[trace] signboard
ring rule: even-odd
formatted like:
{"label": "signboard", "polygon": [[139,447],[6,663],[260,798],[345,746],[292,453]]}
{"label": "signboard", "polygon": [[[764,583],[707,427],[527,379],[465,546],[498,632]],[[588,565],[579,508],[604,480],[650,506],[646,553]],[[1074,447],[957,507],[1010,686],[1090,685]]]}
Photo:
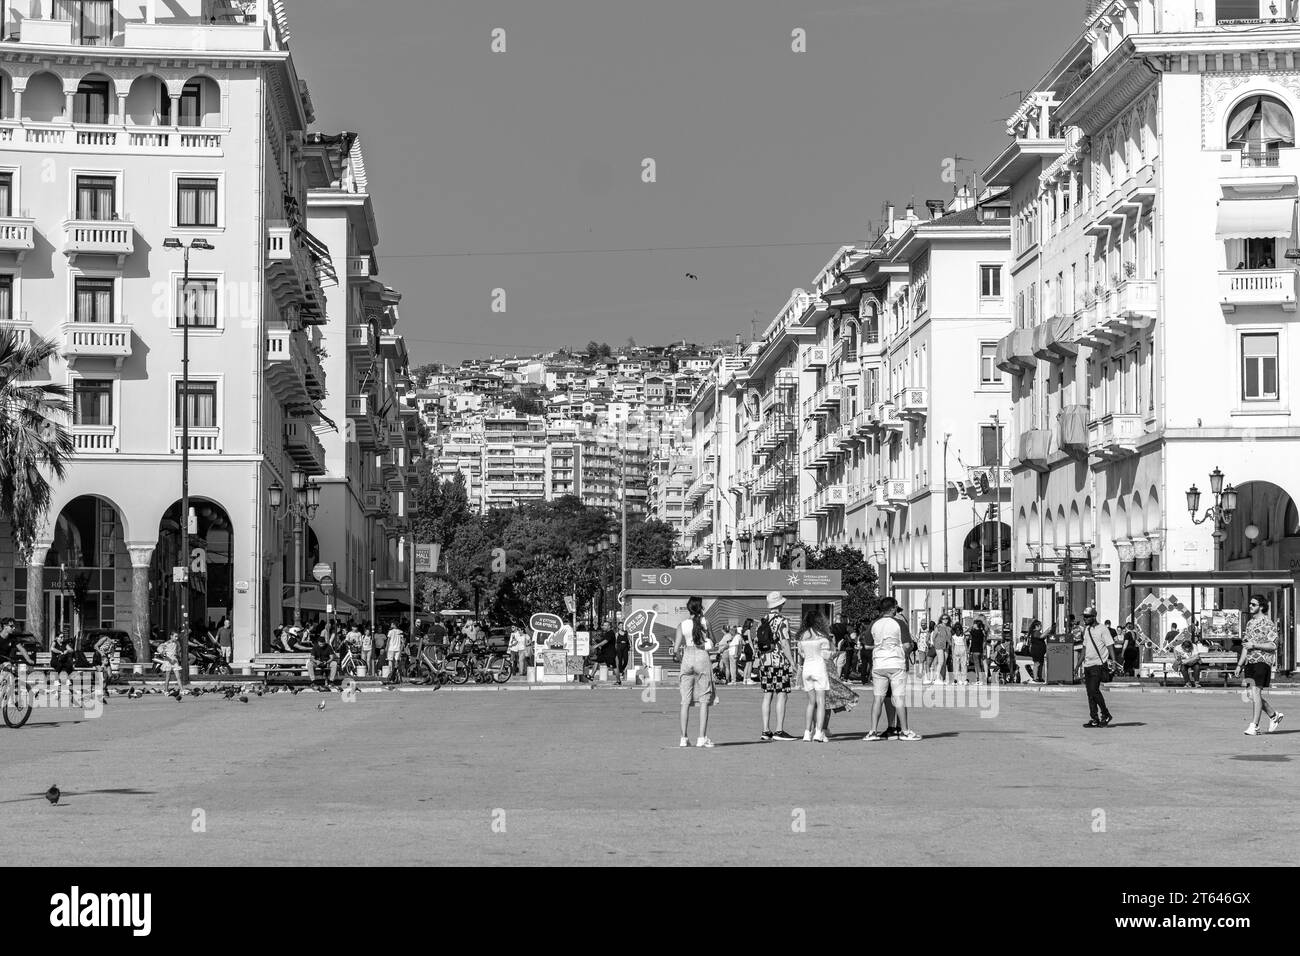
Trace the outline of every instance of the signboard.
{"label": "signboard", "polygon": [[550,646],[550,638],[564,627],[564,622],[558,615],[540,612],[532,615],[530,619],[530,628],[535,646]]}
{"label": "signboard", "polygon": [[188,567],[173,567],[173,583],[183,583],[188,580]]}
{"label": "signboard", "polygon": [[435,543],[429,544],[415,543],[415,549],[414,570],[418,573],[436,573],[440,559],[440,544]]}
{"label": "signboard", "polygon": [[313,567],[312,572],[314,578],[319,582],[323,582],[326,578],[331,576],[333,570],[330,563],[320,562]]}
{"label": "signboard", "polygon": [[574,633],[573,638],[566,641],[566,648],[570,653],[584,658],[590,654],[590,633],[585,631]]}
{"label": "signboard", "polygon": [[625,623],[633,649],[641,656],[642,666],[648,669],[653,668],[653,655],[659,650],[660,644],[654,633],[654,627],[657,611],[650,609],[637,609],[630,614]]}
{"label": "signboard", "polygon": [[709,594],[720,594],[741,591],[767,592],[773,590],[797,592],[802,591],[837,591],[841,589],[841,572],[837,570],[734,570],[678,568],[674,569],[635,569],[630,572],[630,590],[675,591]]}
{"label": "signboard", "polygon": [[564,601],[567,612],[572,615],[572,614],[576,613],[576,602],[573,595],[566,594],[564,597]]}
{"label": "signboard", "polygon": [[1233,642],[1241,640],[1241,613],[1239,609],[1226,609],[1202,613],[1200,617],[1200,635],[1202,640],[1216,644],[1224,650],[1232,650]]}

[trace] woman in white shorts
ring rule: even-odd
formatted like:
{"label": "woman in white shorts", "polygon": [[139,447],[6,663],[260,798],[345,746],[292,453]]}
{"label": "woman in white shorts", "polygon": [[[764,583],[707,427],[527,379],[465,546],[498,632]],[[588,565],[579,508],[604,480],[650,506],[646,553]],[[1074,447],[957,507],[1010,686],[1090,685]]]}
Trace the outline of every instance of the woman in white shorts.
{"label": "woman in white shorts", "polygon": [[716,701],[710,653],[711,643],[708,638],[708,623],[702,613],[703,603],[700,597],[691,597],[686,604],[690,618],[679,623],[673,647],[674,657],[680,656],[679,686],[681,695],[680,723],[681,733],[679,747],[689,747],[688,724],[691,704],[700,705],[700,735],[696,742],[696,747],[711,748],[715,746],[707,735],[709,709]]}
{"label": "woman in white shorts", "polygon": [[829,630],[824,614],[814,607],[809,609],[804,615],[803,626],[798,636],[799,653],[803,661],[801,674],[804,688],[808,694],[804,741],[828,742],[823,726],[826,718],[825,695],[830,686],[826,662],[833,654]]}

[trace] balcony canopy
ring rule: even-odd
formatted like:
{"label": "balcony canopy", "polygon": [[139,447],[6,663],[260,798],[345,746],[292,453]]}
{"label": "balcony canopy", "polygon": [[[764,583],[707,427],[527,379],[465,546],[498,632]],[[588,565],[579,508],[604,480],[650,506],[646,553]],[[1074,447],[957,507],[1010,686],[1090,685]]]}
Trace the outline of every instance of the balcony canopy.
{"label": "balcony canopy", "polygon": [[1240,239],[1289,239],[1293,233],[1296,200],[1292,198],[1270,198],[1266,199],[1225,199],[1219,201],[1218,220],[1216,235],[1219,240]]}

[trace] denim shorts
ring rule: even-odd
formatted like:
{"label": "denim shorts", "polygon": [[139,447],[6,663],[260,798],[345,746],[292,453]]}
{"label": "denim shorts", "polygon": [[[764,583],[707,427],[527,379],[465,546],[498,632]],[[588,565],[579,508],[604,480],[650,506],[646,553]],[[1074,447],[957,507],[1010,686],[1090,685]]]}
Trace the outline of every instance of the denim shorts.
{"label": "denim shorts", "polygon": [[682,702],[691,704],[709,705],[715,697],[711,659],[706,651],[701,648],[688,646],[683,653],[680,670],[679,685]]}

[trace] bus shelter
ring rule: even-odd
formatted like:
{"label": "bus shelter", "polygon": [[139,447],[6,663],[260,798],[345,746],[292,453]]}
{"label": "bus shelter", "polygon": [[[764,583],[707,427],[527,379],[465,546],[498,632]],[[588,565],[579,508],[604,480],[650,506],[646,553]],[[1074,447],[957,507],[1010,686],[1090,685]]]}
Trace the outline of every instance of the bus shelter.
{"label": "bus shelter", "polygon": [[[1031,592],[1042,591],[1053,592],[1048,606],[1055,607],[1055,593],[1062,580],[1054,576],[1040,572],[971,571],[967,572],[896,572],[889,577],[889,588],[894,591],[914,591],[939,592],[945,595],[962,591],[992,591],[998,594],[1024,589]],[[993,614],[1009,624],[1012,619],[1012,607],[1005,607],[981,614]]]}
{"label": "bus shelter", "polygon": [[[1293,672],[1297,653],[1296,617],[1296,583],[1292,573],[1284,570],[1244,570],[1236,571],[1129,571],[1123,582],[1129,593],[1129,604],[1138,614],[1144,605],[1164,606],[1166,615],[1171,608],[1177,608],[1184,619],[1197,625],[1203,639],[1223,644],[1223,650],[1238,650],[1250,595],[1259,594],[1269,599],[1271,616],[1277,625],[1279,640],[1276,672]],[[1175,602],[1180,592],[1191,595],[1184,614],[1181,601]],[[1164,638],[1160,635],[1159,646],[1164,651]]]}

